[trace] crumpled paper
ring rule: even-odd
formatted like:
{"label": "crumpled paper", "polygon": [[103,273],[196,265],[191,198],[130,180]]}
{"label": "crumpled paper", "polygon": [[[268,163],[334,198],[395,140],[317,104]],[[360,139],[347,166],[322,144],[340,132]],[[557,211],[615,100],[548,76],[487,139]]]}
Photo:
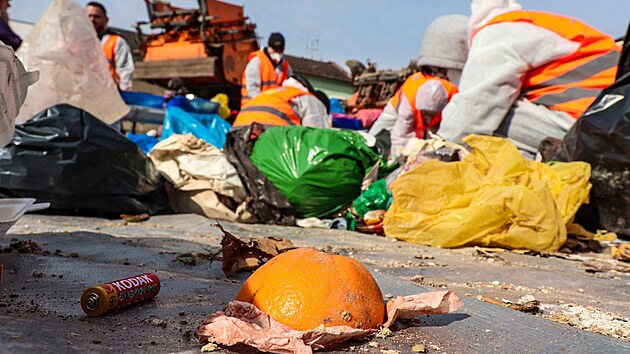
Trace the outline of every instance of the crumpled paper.
{"label": "crumpled paper", "polygon": [[398,296],[387,302],[387,320],[383,326],[388,328],[394,323],[396,319],[412,319],[419,316],[427,314],[445,314],[453,312],[463,306],[463,302],[451,291],[443,291],[439,292],[433,292],[404,296]]}
{"label": "crumpled paper", "polygon": [[[196,336],[202,344],[211,342],[226,346],[232,346],[238,344],[245,344],[264,352],[279,353],[290,353],[307,354],[353,338],[360,338],[374,334],[377,330],[365,330],[344,326],[324,327],[323,325],[313,330],[303,331],[294,330],[276,321],[268,315],[249,303],[237,301],[231,301],[223,311],[219,311],[211,315],[197,331]],[[387,315],[388,319],[383,326],[387,328],[393,324],[396,319],[410,319],[425,314],[445,314],[455,311],[463,306],[463,302],[451,291],[439,291],[406,296],[399,296],[389,301],[387,305]]]}

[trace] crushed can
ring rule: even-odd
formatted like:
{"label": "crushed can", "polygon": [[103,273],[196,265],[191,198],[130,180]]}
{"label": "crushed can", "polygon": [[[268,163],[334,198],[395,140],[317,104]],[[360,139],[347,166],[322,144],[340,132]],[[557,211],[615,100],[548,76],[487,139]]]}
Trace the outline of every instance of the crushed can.
{"label": "crushed can", "polygon": [[132,304],[152,298],[156,296],[160,289],[160,282],[157,276],[151,273],[147,273],[127,278],[96,286],[90,287],[84,291],[81,297],[81,307],[86,314],[91,317],[96,317]]}

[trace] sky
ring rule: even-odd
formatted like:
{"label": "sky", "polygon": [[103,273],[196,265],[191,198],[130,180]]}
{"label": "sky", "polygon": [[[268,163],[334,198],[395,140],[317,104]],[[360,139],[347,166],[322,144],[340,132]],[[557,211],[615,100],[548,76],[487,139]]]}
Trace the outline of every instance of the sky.
{"label": "sky", "polygon": [[[369,60],[377,63],[378,69],[399,69],[405,67],[417,57],[424,31],[433,19],[441,15],[454,14],[470,15],[470,0],[239,0],[223,0],[231,3],[244,5],[246,14],[257,26],[257,33],[262,44],[266,43],[267,38],[271,32],[282,32],[286,39],[286,54],[334,62],[345,68],[345,60],[356,59],[364,63]],[[519,0],[524,9],[552,12],[577,18],[617,38],[625,36],[630,18],[630,0]],[[132,29],[135,22],[148,20],[144,0],[100,0],[107,8],[111,26],[128,29]],[[13,0],[9,11],[12,19],[35,23],[52,0]],[[188,8],[196,7],[197,0],[171,0],[172,5]],[[79,0],[79,4],[84,6],[89,0]]]}

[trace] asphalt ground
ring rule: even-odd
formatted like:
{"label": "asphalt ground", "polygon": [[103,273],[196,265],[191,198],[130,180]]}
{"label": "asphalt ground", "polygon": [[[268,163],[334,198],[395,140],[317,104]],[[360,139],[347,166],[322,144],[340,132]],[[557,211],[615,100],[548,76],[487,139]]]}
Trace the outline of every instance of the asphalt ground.
{"label": "asphalt ground", "polygon": [[[41,249],[19,254],[16,250],[0,253],[0,262],[5,266],[0,295],[0,353],[112,353],[176,353],[183,352],[198,353],[201,346],[192,335],[206,317],[233,300],[249,273],[240,273],[230,279],[223,274],[220,260],[211,258],[220,251],[221,231],[212,225],[215,221],[195,215],[171,215],[154,217],[143,223],[126,223],[121,220],[58,216],[26,215],[0,241],[0,249],[8,248],[12,239],[34,242]],[[544,304],[577,306],[612,314],[620,321],[622,335],[630,314],[628,298],[630,275],[615,269],[593,272],[581,261],[533,256],[502,252],[490,257],[470,248],[449,250],[397,242],[381,237],[343,231],[240,224],[221,222],[225,229],[242,238],[272,236],[288,238],[297,246],[311,246],[356,258],[372,272],[386,297],[446,289],[453,290],[464,300],[465,306],[451,315],[427,316],[399,325],[390,337],[367,339],[332,348],[330,352],[381,353],[389,349],[408,354],[414,345],[424,344],[430,353],[521,353],[528,352],[615,353],[630,352],[630,341],[581,329],[582,324],[553,322],[546,316],[524,313],[478,300],[479,296],[514,301],[529,294]],[[79,302],[82,291],[87,287],[147,272],[156,273],[162,284],[160,293],[154,299],[96,318],[89,318],[81,310]],[[249,348],[223,348],[219,352],[254,352]],[[605,255],[587,255],[605,261]]]}

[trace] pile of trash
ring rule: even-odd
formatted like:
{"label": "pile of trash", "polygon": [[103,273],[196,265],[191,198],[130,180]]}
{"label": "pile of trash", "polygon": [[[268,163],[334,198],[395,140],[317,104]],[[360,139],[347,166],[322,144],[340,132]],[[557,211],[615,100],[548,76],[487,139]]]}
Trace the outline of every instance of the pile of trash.
{"label": "pile of trash", "polygon": [[[173,95],[167,97],[136,92],[119,93],[110,80],[106,60],[99,55],[100,44],[92,34],[81,8],[59,0],[33,30],[18,54],[26,65],[39,68],[42,79],[32,86],[20,115],[13,140],[1,151],[0,197],[31,197],[51,205],[47,212],[112,217],[167,213],[197,213],[210,218],[242,222],[354,230],[437,247],[487,246],[538,251],[556,251],[561,248],[581,206],[588,203],[591,186],[604,224],[626,235],[627,193],[621,193],[621,202],[604,205],[611,191],[623,191],[626,184],[628,149],[614,142],[626,141],[627,105],[610,105],[610,95],[618,97],[629,88],[627,75],[595,101],[564,141],[564,154],[548,162],[528,161],[508,139],[470,135],[463,147],[433,135],[427,140],[412,138],[399,156],[390,157],[388,131],[372,136],[365,132],[379,112],[365,111],[346,112],[338,100],[331,100],[332,130],[299,126],[268,127],[256,124],[234,128],[226,94],[219,94],[210,100]],[[119,121],[150,113],[159,127],[145,134],[123,134]],[[67,19],[71,24],[61,27],[54,14],[78,12]],[[50,39],[54,45],[37,42]],[[619,119],[602,119],[611,114]]]}

